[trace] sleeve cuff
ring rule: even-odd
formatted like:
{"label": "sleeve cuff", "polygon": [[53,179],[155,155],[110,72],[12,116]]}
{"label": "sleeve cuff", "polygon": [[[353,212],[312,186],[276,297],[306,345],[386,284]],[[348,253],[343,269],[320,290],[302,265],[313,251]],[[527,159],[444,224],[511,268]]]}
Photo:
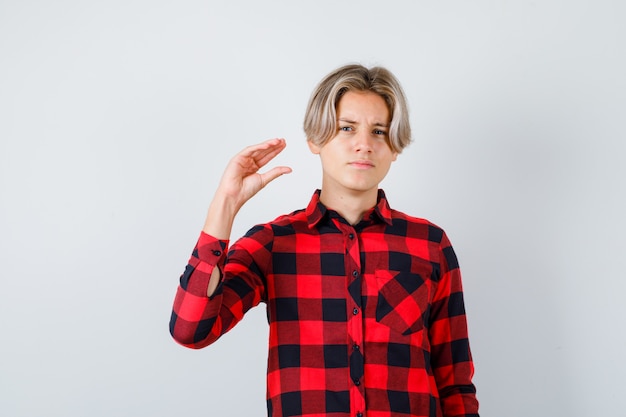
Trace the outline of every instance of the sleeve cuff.
{"label": "sleeve cuff", "polygon": [[201,232],[192,257],[196,259],[194,270],[187,282],[186,291],[194,295],[202,297],[207,297],[207,290],[213,269],[217,267],[222,270],[225,263],[229,240],[220,240],[203,232]]}
{"label": "sleeve cuff", "polygon": [[202,262],[214,265],[219,265],[224,263],[225,259],[225,253],[228,247],[229,240],[220,240],[203,232],[201,233],[196,246],[197,250],[197,258]]}

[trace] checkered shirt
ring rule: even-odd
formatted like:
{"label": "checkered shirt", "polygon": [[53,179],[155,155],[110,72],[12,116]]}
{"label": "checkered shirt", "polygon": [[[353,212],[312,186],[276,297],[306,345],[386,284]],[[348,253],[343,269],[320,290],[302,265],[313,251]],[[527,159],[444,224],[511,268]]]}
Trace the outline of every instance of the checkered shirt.
{"label": "checkered shirt", "polygon": [[[253,228],[227,251],[228,243],[202,233],[178,286],[169,330],[178,343],[191,348],[202,348],[212,343],[238,323],[249,309],[263,302],[267,305],[269,340],[267,380],[267,407],[269,416],[348,417],[427,417],[478,416],[478,404],[472,379],[474,369],[469,345],[460,271],[455,253],[444,231],[431,223],[390,209],[382,189],[376,206],[366,213],[360,223],[353,226],[320,202],[318,189],[306,208]],[[222,270],[222,280],[212,296],[207,298],[208,281],[215,266]]]}

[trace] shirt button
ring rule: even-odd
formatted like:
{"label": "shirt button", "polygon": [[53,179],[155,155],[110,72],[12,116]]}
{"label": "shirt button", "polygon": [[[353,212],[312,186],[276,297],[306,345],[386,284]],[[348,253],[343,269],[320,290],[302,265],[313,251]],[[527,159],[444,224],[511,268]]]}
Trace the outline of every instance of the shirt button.
{"label": "shirt button", "polygon": [[354,308],[352,312],[354,314],[352,315],[357,315],[359,312],[358,308]]}
{"label": "shirt button", "polygon": [[360,348],[361,347],[357,344],[354,344],[353,346],[354,350],[359,350]]}
{"label": "shirt button", "polygon": [[358,277],[359,273],[357,270],[354,270],[352,273],[352,274],[355,278]]}
{"label": "shirt button", "polygon": [[359,412],[356,414],[356,417],[363,417],[363,413]]}
{"label": "shirt button", "polygon": [[354,235],[355,234],[351,233],[348,235],[349,239],[352,239],[350,240],[354,239]]}
{"label": "shirt button", "polygon": [[213,253],[215,256],[221,256],[221,251],[218,250],[214,250]]}
{"label": "shirt button", "polygon": [[[360,385],[360,380],[356,379],[355,378],[354,383],[357,387],[358,386]],[[358,413],[357,416],[359,415]]]}

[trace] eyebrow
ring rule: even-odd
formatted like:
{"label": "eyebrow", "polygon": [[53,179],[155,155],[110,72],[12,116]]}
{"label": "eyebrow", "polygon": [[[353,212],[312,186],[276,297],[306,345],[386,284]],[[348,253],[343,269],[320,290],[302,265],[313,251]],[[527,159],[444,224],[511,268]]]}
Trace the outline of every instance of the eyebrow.
{"label": "eyebrow", "polygon": [[[357,122],[350,119],[344,118],[339,118],[338,121],[347,123],[352,124],[358,124]],[[374,125],[375,126],[388,128],[389,126],[389,124],[385,124],[380,122],[375,122]]]}

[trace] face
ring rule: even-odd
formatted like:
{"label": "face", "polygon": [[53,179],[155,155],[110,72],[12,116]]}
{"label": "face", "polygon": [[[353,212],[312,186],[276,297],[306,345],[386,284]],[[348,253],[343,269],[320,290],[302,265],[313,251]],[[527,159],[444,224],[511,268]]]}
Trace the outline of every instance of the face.
{"label": "face", "polygon": [[335,136],[321,147],[310,142],[309,146],[312,152],[320,155],[323,170],[322,195],[342,196],[347,194],[369,198],[376,198],[379,185],[386,175],[392,162],[396,160],[397,154],[390,147],[388,137],[390,114],[384,99],[376,93],[371,92],[349,91],[342,96],[337,106],[337,131]]}

